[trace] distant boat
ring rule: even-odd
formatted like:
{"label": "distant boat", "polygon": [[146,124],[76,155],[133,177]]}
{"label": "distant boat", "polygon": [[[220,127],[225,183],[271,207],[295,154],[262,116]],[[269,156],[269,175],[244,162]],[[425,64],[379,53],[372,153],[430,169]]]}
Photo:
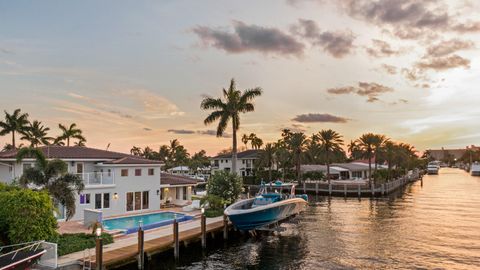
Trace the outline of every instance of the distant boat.
{"label": "distant boat", "polygon": [[[295,186],[292,184],[284,184],[278,181],[273,184],[267,185],[263,184],[258,194],[253,198],[239,201],[229,206],[224,213],[228,216],[230,220],[237,229],[245,231],[252,230],[265,229],[272,225],[275,226],[281,221],[297,214],[304,210],[308,199],[307,195],[295,195]],[[280,190],[286,186],[291,186],[291,194],[282,194]],[[269,192],[268,187],[274,190],[274,192]]]}
{"label": "distant boat", "polygon": [[472,176],[480,176],[480,164],[478,162],[474,162],[476,163],[473,163],[470,169],[470,172]]}
{"label": "distant boat", "polygon": [[433,162],[428,163],[427,168],[427,174],[438,174],[439,172],[440,166],[439,162],[435,161],[431,161]]}

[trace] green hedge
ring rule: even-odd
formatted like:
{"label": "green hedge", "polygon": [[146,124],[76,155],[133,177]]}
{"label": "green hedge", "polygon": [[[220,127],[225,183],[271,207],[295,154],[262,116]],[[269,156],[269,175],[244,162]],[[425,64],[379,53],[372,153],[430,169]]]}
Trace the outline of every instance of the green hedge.
{"label": "green hedge", "polygon": [[[57,240],[58,248],[58,256],[61,256],[75,252],[84,250],[88,248],[95,248],[95,237],[93,234],[77,233],[75,234],[63,234],[59,236]],[[102,236],[104,245],[108,244],[113,243],[113,238],[110,234],[103,233]]]}
{"label": "green hedge", "polygon": [[216,217],[223,216],[224,212],[224,209],[222,208],[218,208],[216,209],[206,209],[205,212],[205,216],[208,218],[212,218]]}

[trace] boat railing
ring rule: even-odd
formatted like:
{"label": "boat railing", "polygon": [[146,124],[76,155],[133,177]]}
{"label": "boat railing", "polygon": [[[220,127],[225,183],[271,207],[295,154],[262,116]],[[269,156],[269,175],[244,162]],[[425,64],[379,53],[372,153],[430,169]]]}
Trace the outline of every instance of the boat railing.
{"label": "boat railing", "polygon": [[[17,256],[22,252],[36,252],[42,245],[45,241],[41,240],[43,241],[37,241],[22,243],[4,246],[0,247],[0,252],[4,251],[4,250],[12,248],[13,250],[3,254],[0,254],[0,261],[3,261],[9,264],[15,263],[16,261]],[[20,247],[21,248],[16,248],[16,247]]]}

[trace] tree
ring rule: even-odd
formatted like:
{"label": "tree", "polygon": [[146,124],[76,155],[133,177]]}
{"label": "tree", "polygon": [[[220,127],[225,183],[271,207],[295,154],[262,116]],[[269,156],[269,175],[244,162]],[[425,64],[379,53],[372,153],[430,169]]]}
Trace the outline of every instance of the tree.
{"label": "tree", "polygon": [[6,110],[5,113],[5,121],[0,121],[0,136],[6,135],[10,133],[12,134],[12,145],[14,150],[16,147],[15,132],[20,134],[25,135],[29,128],[28,113],[21,113],[21,109],[16,109],[13,114],[9,114]]}
{"label": "tree", "polygon": [[300,169],[301,163],[305,149],[306,145],[308,144],[308,140],[305,134],[301,132],[297,132],[293,133],[289,130],[285,130],[281,133],[286,146],[289,150],[292,156],[292,160],[295,165],[296,177],[297,181],[301,181],[300,173]]}
{"label": "tree", "polygon": [[357,139],[356,143],[358,147],[359,151],[361,151],[363,157],[364,157],[368,158],[369,166],[369,181],[370,185],[373,185],[372,178],[371,167],[371,163],[374,151],[375,144],[377,141],[377,139],[373,133],[366,133],[368,134],[364,134],[358,139]]}
{"label": "tree", "polygon": [[208,195],[213,195],[217,196],[221,198],[228,204],[234,203],[238,198],[241,193],[242,189],[242,178],[235,173],[231,173],[226,171],[217,171],[210,177],[208,181],[207,192]]}
{"label": "tree", "polygon": [[249,136],[248,136],[245,134],[243,134],[241,140],[244,144],[247,149],[247,146],[250,139]]}
{"label": "tree", "polygon": [[206,167],[210,165],[210,161],[207,155],[205,150],[200,150],[199,152],[195,153],[194,154],[191,158],[189,162],[189,166],[191,170],[195,171],[199,168],[204,167]]}
{"label": "tree", "polygon": [[30,142],[30,147],[36,147],[40,145],[46,145],[51,144],[49,143],[55,139],[53,138],[48,136],[47,132],[51,129],[49,128],[44,126],[40,121],[34,120],[33,122],[29,123],[29,127],[28,128],[25,132],[23,137],[20,138],[29,142]]}
{"label": "tree", "polygon": [[381,152],[383,149],[385,142],[389,141],[389,140],[385,135],[375,134],[374,137],[374,148],[375,166],[375,172],[377,171],[378,163],[378,157]]}
{"label": "tree", "polygon": [[66,206],[66,220],[70,219],[75,213],[75,193],[80,193],[84,187],[83,181],[78,176],[67,172],[68,166],[64,161],[57,159],[51,160],[47,160],[40,150],[33,148],[20,148],[17,154],[17,162],[21,162],[25,157],[33,157],[36,159],[36,163],[34,167],[29,168],[25,171],[20,179],[20,183],[26,187],[29,183],[41,187],[42,190],[47,190],[52,197],[55,205],[60,204]]}
{"label": "tree", "polygon": [[67,127],[59,123],[59,127],[62,133],[59,137],[57,137],[56,141],[65,141],[66,139],[67,145],[68,146],[70,146],[70,139],[77,139],[81,141],[86,142],[85,138],[82,134],[82,130],[78,129],[76,124],[72,123],[69,127]]}
{"label": "tree", "polygon": [[235,80],[232,78],[228,90],[223,89],[223,98],[216,98],[208,97],[204,98],[201,104],[201,108],[204,110],[213,110],[207,118],[205,118],[204,123],[206,125],[213,123],[218,120],[219,122],[217,128],[217,137],[222,137],[230,119],[232,123],[232,172],[236,173],[237,153],[237,132],[240,126],[240,114],[254,111],[255,108],[253,102],[254,98],[262,94],[262,89],[258,87],[241,91],[236,89]]}
{"label": "tree", "polygon": [[141,156],[143,155],[142,150],[140,147],[134,146],[133,146],[130,151],[130,154],[136,156]]}
{"label": "tree", "polygon": [[335,131],[329,129],[327,130],[321,130],[317,135],[319,139],[322,144],[322,150],[325,152],[327,169],[327,176],[328,182],[330,185],[330,156],[332,152],[337,151],[343,151],[342,147],[343,143],[342,136]]}
{"label": "tree", "polygon": [[271,143],[267,143],[264,148],[262,152],[258,161],[259,165],[264,167],[268,167],[268,177],[269,181],[272,181],[272,167],[275,161],[275,154],[276,150],[275,145]]}
{"label": "tree", "polygon": [[82,139],[80,139],[76,142],[74,144],[75,146],[84,147],[86,146],[86,141],[83,137]]}

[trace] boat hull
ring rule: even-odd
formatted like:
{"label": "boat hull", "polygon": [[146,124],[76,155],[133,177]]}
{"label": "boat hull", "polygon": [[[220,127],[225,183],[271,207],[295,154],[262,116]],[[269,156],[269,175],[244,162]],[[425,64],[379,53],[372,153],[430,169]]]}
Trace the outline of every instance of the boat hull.
{"label": "boat hull", "polygon": [[254,208],[242,209],[238,209],[238,205],[251,203],[252,199],[236,203],[225,210],[225,213],[236,228],[240,230],[253,230],[261,228],[285,219],[289,217],[297,214],[304,210],[307,203],[303,198],[293,198]]}

